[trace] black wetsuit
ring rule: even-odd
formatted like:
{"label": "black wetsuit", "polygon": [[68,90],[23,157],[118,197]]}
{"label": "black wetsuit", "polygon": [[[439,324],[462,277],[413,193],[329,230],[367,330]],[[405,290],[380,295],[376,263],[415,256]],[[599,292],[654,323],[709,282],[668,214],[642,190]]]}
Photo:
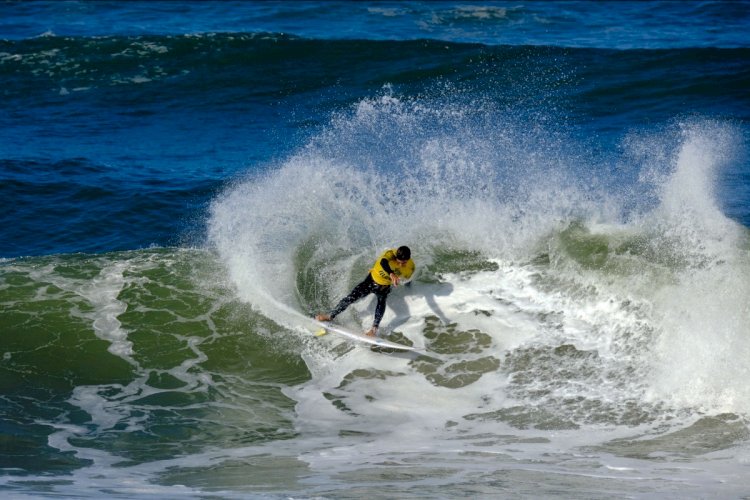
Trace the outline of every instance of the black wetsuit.
{"label": "black wetsuit", "polygon": [[[339,302],[335,308],[331,311],[330,315],[331,321],[339,314],[345,310],[348,306],[372,293],[376,295],[377,299],[377,303],[374,316],[373,326],[378,327],[383,317],[385,311],[387,295],[391,292],[391,285],[381,285],[376,283],[369,272],[363,281],[353,288],[351,292]],[[381,259],[381,266],[390,274],[392,271],[386,259]]]}

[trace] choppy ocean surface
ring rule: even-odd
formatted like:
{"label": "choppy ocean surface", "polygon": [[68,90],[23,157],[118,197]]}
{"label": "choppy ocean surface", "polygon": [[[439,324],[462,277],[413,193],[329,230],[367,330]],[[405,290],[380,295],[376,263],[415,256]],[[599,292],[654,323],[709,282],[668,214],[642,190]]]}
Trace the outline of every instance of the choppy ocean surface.
{"label": "choppy ocean surface", "polygon": [[[750,113],[750,2],[13,2],[0,3],[0,369],[0,495],[4,497],[439,498],[748,498],[750,494],[750,163],[747,147]],[[413,286],[397,288],[389,298],[382,335],[418,347],[416,354],[376,353],[333,336],[315,337],[303,316],[329,308],[361,278],[382,248],[409,244],[419,268]],[[375,307],[368,298],[339,317],[350,328],[368,327]]]}

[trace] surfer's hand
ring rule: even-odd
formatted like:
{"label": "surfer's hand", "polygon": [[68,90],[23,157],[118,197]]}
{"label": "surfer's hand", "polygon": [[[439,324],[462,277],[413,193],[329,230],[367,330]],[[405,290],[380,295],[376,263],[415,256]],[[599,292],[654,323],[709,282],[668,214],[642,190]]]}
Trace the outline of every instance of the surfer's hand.
{"label": "surfer's hand", "polygon": [[400,278],[395,273],[391,273],[390,276],[393,286],[398,286],[400,282]]}

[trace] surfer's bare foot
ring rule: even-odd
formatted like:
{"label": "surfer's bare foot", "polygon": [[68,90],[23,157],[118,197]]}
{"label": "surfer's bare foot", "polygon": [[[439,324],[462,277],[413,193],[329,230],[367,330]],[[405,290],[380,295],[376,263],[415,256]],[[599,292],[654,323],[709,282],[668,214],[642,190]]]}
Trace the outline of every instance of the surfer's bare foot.
{"label": "surfer's bare foot", "polygon": [[325,314],[319,314],[315,316],[315,318],[317,321],[326,322],[330,321],[331,319],[329,315]]}
{"label": "surfer's bare foot", "polygon": [[376,327],[372,327],[372,328],[368,330],[365,334],[368,336],[374,337],[377,336],[377,332],[378,328]]}

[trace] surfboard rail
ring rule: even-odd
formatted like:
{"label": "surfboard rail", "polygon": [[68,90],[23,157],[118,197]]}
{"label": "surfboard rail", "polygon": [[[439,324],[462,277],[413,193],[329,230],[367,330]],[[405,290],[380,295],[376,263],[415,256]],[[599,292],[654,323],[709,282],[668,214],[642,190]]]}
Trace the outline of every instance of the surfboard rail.
{"label": "surfboard rail", "polygon": [[312,321],[317,325],[329,332],[333,332],[353,340],[373,345],[380,347],[405,351],[413,351],[417,349],[412,346],[408,346],[377,337],[373,336],[369,336],[363,333],[352,331],[345,328],[339,325],[336,325],[329,322],[321,322],[313,319]]}

